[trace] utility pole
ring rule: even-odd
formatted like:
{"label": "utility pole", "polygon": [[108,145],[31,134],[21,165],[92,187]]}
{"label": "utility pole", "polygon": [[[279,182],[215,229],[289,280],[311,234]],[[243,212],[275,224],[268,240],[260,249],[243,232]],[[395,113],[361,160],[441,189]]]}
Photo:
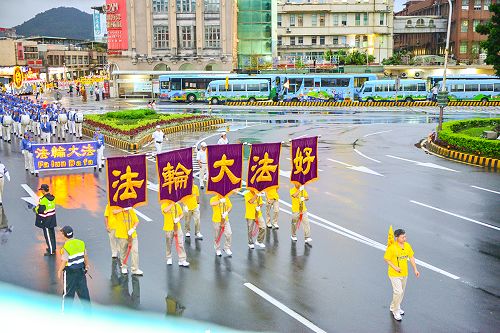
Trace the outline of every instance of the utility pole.
{"label": "utility pole", "polygon": [[449,10],[448,20],[447,33],[444,64],[444,69],[442,85],[441,90],[438,95],[438,104],[440,108],[438,127],[439,132],[442,128],[443,119],[444,113],[444,108],[448,102],[448,92],[446,89],[446,79],[448,62],[449,48],[450,35],[452,15],[452,1],[448,0]]}

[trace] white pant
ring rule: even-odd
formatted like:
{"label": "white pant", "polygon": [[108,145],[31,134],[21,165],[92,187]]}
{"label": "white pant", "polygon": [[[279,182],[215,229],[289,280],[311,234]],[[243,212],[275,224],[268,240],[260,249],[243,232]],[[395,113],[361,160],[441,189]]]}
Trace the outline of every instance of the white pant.
{"label": "white pant", "polygon": [[104,166],[104,158],[103,160],[104,154],[104,145],[97,149],[97,166],[100,168]]}
{"label": "white pant", "polygon": [[200,177],[199,180],[200,187],[204,188],[204,180],[205,182],[208,178],[208,166],[206,163],[202,163],[201,166],[199,176]]}
{"label": "white pant", "polygon": [[13,131],[16,136],[19,136],[20,132],[20,123],[18,122],[14,122],[13,127]]}
{"label": "white pant", "polygon": [[39,122],[34,121],[32,124],[32,130],[35,136],[36,135],[40,135],[40,127]]}
{"label": "white pant", "polygon": [[42,130],[41,135],[41,142],[50,143],[50,132],[43,132]]}
{"label": "white pant", "polygon": [[73,121],[69,121],[69,133],[71,134],[75,134],[75,122]]}
{"label": "white pant", "polygon": [[400,309],[401,307],[401,303],[403,299],[406,286],[407,278],[407,276],[403,277],[389,277],[393,288],[393,296],[392,301],[390,307],[390,311],[395,311]]}
{"label": "white pant", "polygon": [[75,136],[78,138],[82,138],[82,123],[75,123]]}
{"label": "white pant", "polygon": [[112,257],[117,257],[119,252],[119,249],[118,240],[115,236],[115,229],[111,229],[109,233],[108,233],[110,244],[112,255]]}
{"label": "white pant", "polygon": [[3,137],[5,141],[10,141],[11,139],[11,134],[10,129],[11,131],[11,125],[6,126],[2,125],[3,135]]}
{"label": "white pant", "polygon": [[155,146],[157,155],[158,154],[160,154],[162,149],[162,143],[159,143],[155,141]]}
{"label": "white pant", "polygon": [[4,184],[4,180],[3,175],[0,179],[0,203],[4,202],[3,201],[3,192]]}
{"label": "white pant", "polygon": [[57,125],[57,137],[62,139],[65,138],[64,125],[65,124],[59,123]]}
{"label": "white pant", "polygon": [[56,133],[56,123],[57,125],[56,121],[52,121],[48,122],[50,123],[52,129],[52,133],[50,134],[55,135]]}

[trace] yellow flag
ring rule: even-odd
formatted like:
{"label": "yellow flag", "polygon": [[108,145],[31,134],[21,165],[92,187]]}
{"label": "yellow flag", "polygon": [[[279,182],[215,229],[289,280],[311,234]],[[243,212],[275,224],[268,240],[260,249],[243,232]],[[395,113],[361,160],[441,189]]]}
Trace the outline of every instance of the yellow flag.
{"label": "yellow flag", "polygon": [[229,78],[227,75],[225,82],[225,86],[226,92],[228,90],[229,86]]}
{"label": "yellow flag", "polygon": [[391,224],[388,232],[387,247],[388,247],[394,243],[394,233],[392,225]]}

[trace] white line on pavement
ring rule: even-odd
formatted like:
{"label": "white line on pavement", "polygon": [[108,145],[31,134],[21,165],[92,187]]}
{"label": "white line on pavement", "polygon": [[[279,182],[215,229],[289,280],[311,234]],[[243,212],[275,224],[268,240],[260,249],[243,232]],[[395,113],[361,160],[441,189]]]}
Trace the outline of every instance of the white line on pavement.
{"label": "white line on pavement", "polygon": [[280,169],[279,172],[280,175],[284,177],[289,178],[291,177],[291,171],[287,171]]}
{"label": "white line on pavement", "polygon": [[148,222],[152,222],[153,220],[147,216],[140,212],[136,209],[134,208],[135,213],[146,221]]}
{"label": "white line on pavement", "polygon": [[332,162],[341,164],[347,167],[351,167],[351,165],[340,161],[329,158],[327,159]]}
{"label": "white line on pavement", "polygon": [[284,312],[310,329],[315,332],[322,333],[327,333],[325,331],[314,324],[296,312],[292,310],[285,305],[254,285],[248,282],[243,285],[258,295]]}
{"label": "white line on pavement", "polygon": [[22,186],[23,188],[30,196],[31,197],[34,199],[39,200],[39,198],[31,188],[26,184],[21,184],[21,188]]}
{"label": "white line on pavement", "polygon": [[366,158],[377,163],[381,163],[381,162],[377,160],[367,156],[358,150],[356,149],[354,149],[355,152],[361,156]]}
{"label": "white line on pavement", "polygon": [[362,137],[367,137],[379,134],[391,132],[393,130],[385,130],[387,131],[383,131],[367,134]]}
{"label": "white line on pavement", "polygon": [[386,155],[386,156],[391,158],[405,161],[409,162],[414,163],[418,166],[422,166],[427,167],[438,169],[455,172],[459,172],[459,171],[441,166],[433,163],[425,162],[421,162],[403,158],[394,156],[392,155]]}
{"label": "white line on pavement", "polygon": [[332,162],[341,164],[352,170],[370,174],[383,177],[385,176],[375,171],[363,166],[355,166],[336,160],[335,160],[328,158],[328,160]]}
{"label": "white line on pavement", "polygon": [[451,212],[432,206],[419,202],[418,201],[410,200],[412,203],[425,207],[444,213],[449,215],[454,216],[467,221],[480,225],[499,231],[500,231],[500,227],[495,226],[487,223],[482,222],[466,217]]}
{"label": "white line on pavement", "polygon": [[471,187],[485,191],[491,192],[493,193],[500,194],[500,192],[484,188],[472,185],[471,186]]}

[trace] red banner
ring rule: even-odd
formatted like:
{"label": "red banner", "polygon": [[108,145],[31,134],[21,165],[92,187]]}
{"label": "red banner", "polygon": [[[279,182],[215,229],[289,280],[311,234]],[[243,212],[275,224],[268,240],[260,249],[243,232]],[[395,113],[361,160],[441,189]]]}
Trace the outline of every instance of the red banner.
{"label": "red banner", "polygon": [[309,182],[316,180],[318,177],[318,160],[317,151],[318,137],[310,137],[306,138],[303,138],[292,140],[291,155],[292,166],[291,177],[291,182],[303,185]]}
{"label": "red banner", "polygon": [[208,184],[207,188],[209,192],[216,193],[224,197],[232,192],[233,190],[241,188],[242,180],[243,152],[243,144],[228,144],[226,145],[212,145],[207,147],[208,175]]}
{"label": "red banner", "polygon": [[106,159],[107,186],[108,198],[108,202],[110,206],[117,206],[122,208],[133,207],[147,203],[147,168],[145,155],[134,155],[136,156],[112,157]]}
{"label": "red banner", "polygon": [[170,200],[174,202],[178,202],[183,198],[191,194],[193,186],[193,156],[192,149],[190,146],[189,148],[181,149],[164,153],[158,154],[156,158],[157,160],[157,170],[159,181],[159,201]]}
{"label": "red banner", "polygon": [[279,163],[280,159],[281,143],[266,143],[262,144],[252,144],[248,164],[247,188],[253,188],[260,192],[271,187],[275,187],[279,185]]}
{"label": "red banner", "polygon": [[127,8],[127,0],[106,0],[106,4],[105,8],[107,24],[108,38],[108,50],[111,53],[117,53],[113,51],[128,50],[128,31]]}

